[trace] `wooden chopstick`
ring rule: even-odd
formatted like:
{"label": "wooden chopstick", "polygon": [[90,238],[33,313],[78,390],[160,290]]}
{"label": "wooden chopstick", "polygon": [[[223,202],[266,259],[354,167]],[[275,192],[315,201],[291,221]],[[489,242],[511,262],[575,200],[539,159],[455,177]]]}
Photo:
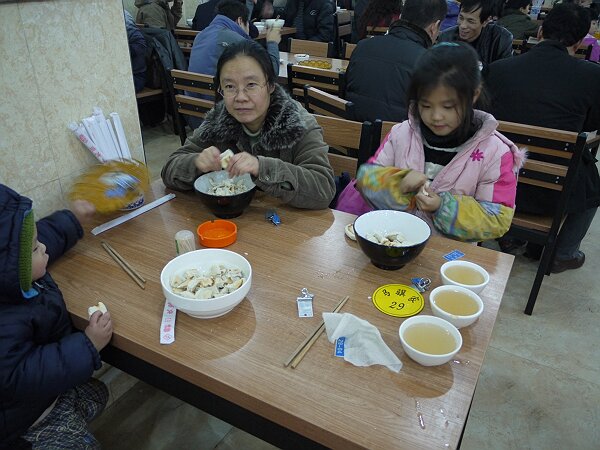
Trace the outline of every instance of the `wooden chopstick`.
{"label": "wooden chopstick", "polygon": [[[321,321],[321,324],[316,328],[312,334],[305,339],[285,362],[284,364],[285,368],[291,364],[291,367],[294,368],[299,364],[305,355],[312,346],[321,335],[325,329],[325,325],[324,321]],[[335,313],[339,312],[348,300],[350,296],[346,296],[338,303],[332,312]]]}
{"label": "wooden chopstick", "polygon": [[113,259],[136,283],[140,288],[145,289],[145,280],[122,258],[107,242],[103,241],[100,243],[105,250]]}

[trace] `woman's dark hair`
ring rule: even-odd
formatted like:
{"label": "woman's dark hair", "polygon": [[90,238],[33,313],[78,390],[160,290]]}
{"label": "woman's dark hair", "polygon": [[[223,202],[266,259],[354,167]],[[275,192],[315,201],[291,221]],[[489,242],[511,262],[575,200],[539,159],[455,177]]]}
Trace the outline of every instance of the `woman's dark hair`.
{"label": "woman's dark hair", "polygon": [[555,6],[550,10],[542,24],[542,34],[544,39],[559,41],[568,48],[578,42],[585,37],[589,30],[591,21],[588,11],[584,8],[571,3],[563,3]]}
{"label": "woman's dark hair", "polygon": [[506,10],[518,10],[522,8],[524,8],[532,4],[532,0],[507,0],[504,4],[501,13],[503,17],[504,15]]}
{"label": "woman's dark hair", "polygon": [[371,0],[364,11],[359,20],[358,29],[358,35],[360,40],[367,36],[367,26],[389,26],[393,20],[395,15],[396,16],[400,15],[402,11],[402,0]]}
{"label": "woman's dark hair", "polygon": [[217,90],[220,86],[220,77],[223,66],[229,61],[239,56],[246,56],[254,59],[261,68],[270,86],[274,86],[276,82],[276,77],[270,57],[264,47],[252,40],[244,40],[226,47],[218,61],[216,70],[215,81],[215,89]]}
{"label": "woman's dark hair", "polygon": [[438,86],[443,86],[455,91],[459,101],[456,109],[460,119],[460,125],[456,131],[458,139],[467,139],[473,127],[473,102],[478,88],[483,89],[482,83],[481,64],[475,50],[469,44],[454,42],[444,42],[435,45],[426,51],[417,61],[408,90],[408,102],[411,114],[420,122],[421,118],[419,113],[418,102]]}

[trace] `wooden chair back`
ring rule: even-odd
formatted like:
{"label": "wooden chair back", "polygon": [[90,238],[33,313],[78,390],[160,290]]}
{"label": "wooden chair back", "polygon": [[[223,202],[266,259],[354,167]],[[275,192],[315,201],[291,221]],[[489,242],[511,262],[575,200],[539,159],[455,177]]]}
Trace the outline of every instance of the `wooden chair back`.
{"label": "wooden chair back", "polygon": [[173,32],[176,40],[178,44],[185,56],[189,57],[195,38],[200,32],[195,30],[187,29],[176,28]]}
{"label": "wooden chair back", "polygon": [[524,185],[538,186],[551,192],[559,192],[559,199],[554,213],[546,216],[515,212],[509,233],[513,236],[542,245],[544,248],[525,311],[531,316],[544,275],[549,275],[553,260],[557,236],[565,213],[568,200],[576,179],[576,174],[583,152],[589,144],[585,133],[577,133],[501,121],[497,129],[520,147],[525,147],[528,152],[528,158],[519,172],[517,189]]}
{"label": "wooden chair back", "polygon": [[296,54],[307,54],[314,57],[333,57],[333,44],[330,42],[320,42],[305,40],[290,38],[290,52]]}
{"label": "wooden chair back", "polygon": [[352,54],[357,45],[358,44],[353,44],[348,42],[344,42],[342,49],[341,59],[350,60]]}
{"label": "wooden chair back", "polygon": [[356,178],[356,173],[359,165],[367,161],[373,150],[373,126],[371,122],[366,122],[362,123],[331,117],[314,114],[315,118],[322,129],[325,143],[334,148],[345,148],[355,150],[356,157],[340,154],[330,150],[328,157],[334,170],[334,175],[339,175],[344,171],[349,173],[352,178]]}
{"label": "wooden chair back", "polygon": [[367,37],[371,37],[379,35],[386,35],[389,29],[388,27],[378,27],[368,26],[367,29]]}
{"label": "wooden chair back", "polygon": [[[213,108],[216,100],[216,84],[213,76],[178,70],[172,70],[171,74],[174,96],[173,103],[177,112],[176,116],[179,124],[179,133],[182,145],[186,141],[185,121],[181,119],[181,115],[186,115],[200,118],[204,118],[207,112]],[[201,95],[207,98],[199,98],[185,94],[181,91],[193,92]]]}
{"label": "wooden chair back", "polygon": [[524,40],[522,39],[513,39],[512,43],[512,47],[513,55],[520,55],[524,50]]}
{"label": "wooden chair back", "polygon": [[345,96],[345,73],[335,70],[321,69],[289,63],[287,67],[288,79],[288,89],[294,98],[304,103],[304,86],[307,84],[342,98]]}
{"label": "wooden chair back", "polygon": [[349,40],[352,33],[352,16],[350,12],[346,10],[342,11],[339,11],[334,14],[334,52],[336,56],[340,55],[342,51],[343,44]]}
{"label": "wooden chair back", "polygon": [[351,119],[353,114],[353,103],[309,85],[304,85],[304,93],[305,107],[309,112],[326,116],[344,119]]}
{"label": "wooden chair back", "polygon": [[580,59],[590,60],[593,48],[593,46],[591,45],[581,45],[576,51],[574,55],[575,58]]}

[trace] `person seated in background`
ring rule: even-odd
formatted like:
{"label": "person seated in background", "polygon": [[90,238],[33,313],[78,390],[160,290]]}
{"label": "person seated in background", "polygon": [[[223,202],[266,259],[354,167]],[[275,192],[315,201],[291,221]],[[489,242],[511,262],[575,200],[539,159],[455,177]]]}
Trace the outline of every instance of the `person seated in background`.
{"label": "person seated in background", "polygon": [[[491,112],[497,119],[573,132],[594,131],[600,129],[600,65],[572,57],[590,28],[590,17],[585,9],[570,3],[554,6],[543,22],[539,37],[541,41],[527,52],[516,57],[495,62],[490,65],[486,82],[491,94]],[[586,257],[579,249],[582,240],[586,234],[600,203],[600,181],[595,158],[589,151],[585,151],[577,174],[575,186],[567,204],[567,215],[558,237],[554,262],[551,271],[557,273],[582,266]],[[548,190],[528,185],[521,185],[517,192],[517,211],[526,213],[547,215],[554,214],[559,194],[551,195]],[[525,255],[539,259],[541,252],[540,247],[529,244]]]}
{"label": "person seated in background", "polygon": [[447,0],[448,11],[445,18],[442,22],[440,27],[440,31],[444,31],[449,28],[457,25],[457,22],[460,9],[460,3],[455,0]]}
{"label": "person seated in background", "polygon": [[531,36],[537,36],[539,25],[528,15],[532,4],[532,0],[507,0],[501,13],[501,16],[497,22],[513,34],[513,39],[526,39]]}
{"label": "person seated in background", "polygon": [[[188,71],[192,72],[210,75],[215,75],[218,60],[226,47],[240,41],[251,39],[248,33],[248,8],[238,0],[221,0],[217,7],[217,15],[206,29],[197,35],[194,41],[190,56]],[[279,53],[278,47],[281,37],[279,28],[268,28],[266,38],[267,48],[273,69],[279,74]],[[192,128],[197,128],[202,120],[192,117],[187,117],[188,123]],[[191,92],[186,93],[192,96],[201,97],[201,95]]]}
{"label": "person seated in background", "polygon": [[[193,19],[192,20],[192,29],[196,31],[202,31],[211,23],[218,13],[217,11],[217,7],[220,0],[210,0],[206,2],[199,4],[197,8]],[[248,21],[250,21],[253,12],[254,4],[254,0],[240,0],[247,7],[249,12]],[[258,29],[250,22],[249,23],[249,36],[254,39],[259,35]]]}
{"label": "person seated in background", "polygon": [[592,45],[592,51],[589,59],[590,61],[599,62],[600,58],[600,46],[597,39],[599,14],[596,8],[591,8],[587,11],[589,11],[591,17],[591,21],[590,28],[587,35],[584,38],[582,44],[584,46]]}
{"label": "person seated in background", "polygon": [[79,222],[92,216],[95,210],[90,203],[80,200],[72,202],[70,210],[61,210],[35,222],[32,201],[0,183],[0,263],[2,270],[0,283],[0,447],[14,449],[100,449],[100,444],[91,433],[87,424],[101,413],[108,400],[108,388],[100,381],[92,378],[93,372],[102,366],[100,352],[110,341],[112,334],[112,321],[109,312],[104,313],[97,311],[92,314],[84,331],[75,331],[61,291],[47,270],[47,266],[63,256],[85,234]]}
{"label": "person seated in background", "polygon": [[511,33],[500,25],[490,23],[496,7],[494,0],[462,0],[458,20],[458,25],[450,28],[440,34],[438,38],[438,42],[453,41],[461,41],[466,42],[473,46],[479,55],[481,63],[488,64],[496,60],[512,56],[512,43],[513,37]]}
{"label": "person seated in background", "polygon": [[230,148],[235,154],[229,159],[226,169],[231,177],[248,174],[259,189],[289,205],[300,208],[315,209],[326,209],[335,195],[335,184],[332,170],[327,155],[329,147],[323,140],[323,132],[316,120],[301,104],[291,98],[285,90],[277,84],[275,72],[267,51],[259,44],[251,40],[243,40],[225,48],[218,62],[215,79],[223,100],[216,104],[186,143],[169,157],[162,169],[161,176],[167,187],[178,190],[192,190],[194,181],[203,173],[222,170],[220,154]]}
{"label": "person seated in background", "polygon": [[124,16],[128,42],[131,63],[134,83],[135,92],[138,93],[144,88],[146,80],[146,72],[147,68],[145,58],[147,46],[146,40],[138,28],[131,14],[126,10],[124,10]]}
{"label": "person seated in background", "polygon": [[447,9],[446,0],[405,0],[402,13],[402,18],[391,25],[388,34],[361,40],[352,54],[346,73],[346,99],[354,103],[355,114],[354,119],[362,122],[366,120],[373,121],[377,119],[396,122],[404,120],[408,117],[407,111],[406,94],[412,73],[418,58],[430,47],[437,37],[441,20],[445,17]]}
{"label": "person seated in background", "polygon": [[332,42],[334,38],[334,22],[333,15],[335,11],[335,6],[333,0],[288,0],[285,9],[285,26],[296,28],[296,38],[300,39],[324,42]]}
{"label": "person seated in background", "polygon": [[163,28],[170,30],[174,30],[182,15],[183,0],[174,0],[172,6],[165,0],[135,0],[135,6],[139,9],[136,18],[136,22],[150,27]]}
{"label": "person seated in background", "polygon": [[476,51],[466,43],[439,43],[428,50],[419,58],[412,77],[408,94],[410,107],[408,120],[394,126],[372,159],[358,170],[356,188],[350,184],[340,195],[337,208],[349,212],[360,214],[371,208],[401,210],[417,215],[429,223],[432,231],[458,240],[470,242],[492,239],[504,235],[510,226],[514,212],[518,170],[524,159],[524,152],[496,130],[498,123],[491,115],[473,107],[483,92],[482,76]]}
{"label": "person seated in background", "polygon": [[389,25],[399,19],[402,11],[402,0],[371,0],[368,4],[364,12],[358,20],[357,35],[357,40],[365,39],[368,33],[367,27],[389,27]]}

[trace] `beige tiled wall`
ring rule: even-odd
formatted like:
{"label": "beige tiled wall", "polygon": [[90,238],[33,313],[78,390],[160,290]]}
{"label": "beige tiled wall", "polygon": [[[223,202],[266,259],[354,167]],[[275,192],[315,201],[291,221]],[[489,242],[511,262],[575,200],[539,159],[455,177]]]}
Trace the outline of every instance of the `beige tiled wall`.
{"label": "beige tiled wall", "polygon": [[60,0],[30,1],[22,0],[16,3],[0,3],[0,181],[34,200],[34,204],[38,217],[66,205],[65,195],[73,178],[96,161],[67,128],[68,123],[90,115],[94,106],[100,106],[106,114],[115,111],[120,114],[132,154],[137,159],[144,160],[143,150],[126,35],[123,19],[121,0]]}

